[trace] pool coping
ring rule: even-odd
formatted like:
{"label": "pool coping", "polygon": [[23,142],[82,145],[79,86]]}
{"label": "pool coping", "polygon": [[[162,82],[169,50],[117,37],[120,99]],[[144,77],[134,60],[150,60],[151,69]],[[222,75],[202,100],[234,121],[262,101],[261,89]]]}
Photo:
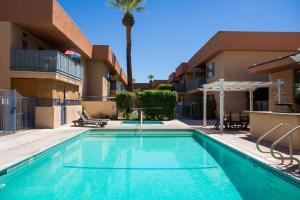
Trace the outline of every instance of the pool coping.
{"label": "pool coping", "polygon": [[[277,168],[270,163],[266,159],[262,159],[249,152],[246,152],[233,145],[219,139],[212,137],[211,135],[199,130],[191,128],[178,128],[180,129],[172,128],[165,128],[164,131],[191,131],[209,139],[222,146],[253,162],[254,162],[261,167],[277,175],[287,181],[295,185],[300,188],[300,178],[295,177],[291,174]],[[0,170],[0,177],[4,175],[8,174],[14,171],[27,164],[31,163],[35,160],[67,144],[68,143],[73,141],[87,132],[92,131],[122,131],[126,130],[131,131],[136,131],[136,129],[132,129],[132,127],[125,127],[119,128],[114,129],[110,128],[92,128],[85,130],[83,130],[65,140],[63,140],[30,156],[5,168]],[[145,128],[142,130],[150,131],[154,131],[161,130],[163,129],[152,127],[150,128]],[[174,136],[175,134],[169,134]]]}

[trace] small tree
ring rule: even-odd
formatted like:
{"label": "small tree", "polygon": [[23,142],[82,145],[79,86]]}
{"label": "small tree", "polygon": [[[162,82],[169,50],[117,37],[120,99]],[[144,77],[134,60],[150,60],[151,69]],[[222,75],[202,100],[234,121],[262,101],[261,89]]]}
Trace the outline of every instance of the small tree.
{"label": "small tree", "polygon": [[147,78],[151,81],[149,82],[152,82],[154,78],[154,75],[150,74],[149,74]]}

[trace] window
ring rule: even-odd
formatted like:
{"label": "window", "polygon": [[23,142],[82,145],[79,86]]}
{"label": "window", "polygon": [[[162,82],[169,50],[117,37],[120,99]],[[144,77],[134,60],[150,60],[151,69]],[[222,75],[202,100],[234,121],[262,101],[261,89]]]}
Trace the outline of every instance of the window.
{"label": "window", "polygon": [[207,70],[207,78],[210,78],[214,76],[214,66],[215,68],[214,63],[210,63],[209,65],[208,63]]}
{"label": "window", "polygon": [[294,74],[294,99],[296,104],[300,105],[300,70],[296,70]]}
{"label": "window", "polygon": [[28,42],[26,40],[22,40],[22,49],[28,49]]}

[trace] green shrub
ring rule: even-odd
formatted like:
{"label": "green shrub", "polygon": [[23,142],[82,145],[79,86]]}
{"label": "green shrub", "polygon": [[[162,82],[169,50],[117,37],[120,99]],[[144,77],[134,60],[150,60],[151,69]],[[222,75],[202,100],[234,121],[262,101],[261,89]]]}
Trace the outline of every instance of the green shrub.
{"label": "green shrub", "polygon": [[167,90],[145,90],[147,91],[139,92],[137,94],[139,101],[139,103],[142,108],[145,108],[144,113],[146,119],[152,119],[150,120],[161,119],[170,120],[175,118],[175,108],[177,100],[177,93],[173,91]]}
{"label": "green shrub", "polygon": [[159,90],[172,90],[172,84],[161,84],[156,88]]}
{"label": "green shrub", "polygon": [[125,91],[117,91],[116,97],[117,107],[118,109],[122,111],[126,111],[126,113],[130,112],[130,111],[132,108],[133,107],[134,93]]}

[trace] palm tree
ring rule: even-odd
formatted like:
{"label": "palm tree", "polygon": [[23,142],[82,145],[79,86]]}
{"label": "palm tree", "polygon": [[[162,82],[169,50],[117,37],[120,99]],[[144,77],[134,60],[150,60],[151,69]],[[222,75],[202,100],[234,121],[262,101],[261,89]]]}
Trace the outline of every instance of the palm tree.
{"label": "palm tree", "polygon": [[124,13],[123,20],[122,18],[122,23],[126,28],[126,41],[127,43],[126,48],[127,68],[127,72],[128,84],[127,88],[128,92],[133,90],[132,83],[132,72],[131,51],[131,45],[132,47],[131,40],[131,30],[135,22],[134,20],[134,16],[132,14],[133,11],[139,12],[143,12],[145,9],[144,5],[145,1],[146,0],[108,0],[111,5],[118,9],[121,9]]}
{"label": "palm tree", "polygon": [[151,81],[149,82],[152,82],[154,78],[154,75],[150,74],[150,76],[149,74],[147,78]]}

